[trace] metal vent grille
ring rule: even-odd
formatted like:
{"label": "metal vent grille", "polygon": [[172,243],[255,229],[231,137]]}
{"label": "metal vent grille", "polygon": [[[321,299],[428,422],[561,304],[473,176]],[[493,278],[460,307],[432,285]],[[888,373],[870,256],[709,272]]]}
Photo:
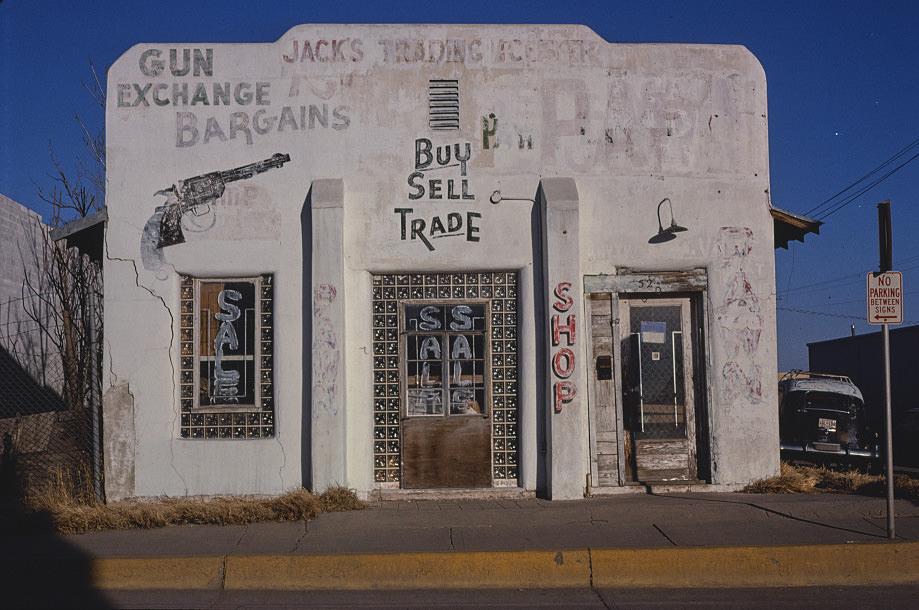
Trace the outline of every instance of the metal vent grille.
{"label": "metal vent grille", "polygon": [[459,130],[459,89],[457,80],[435,79],[429,81],[429,125],[431,129],[438,131],[448,131]]}

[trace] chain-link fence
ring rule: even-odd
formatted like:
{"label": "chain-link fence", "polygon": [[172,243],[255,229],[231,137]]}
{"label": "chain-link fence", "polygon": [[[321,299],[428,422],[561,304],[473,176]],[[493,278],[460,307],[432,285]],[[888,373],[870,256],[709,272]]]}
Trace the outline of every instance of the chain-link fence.
{"label": "chain-link fence", "polygon": [[[90,362],[78,370],[90,372],[87,380],[76,380],[82,384],[87,382],[92,386],[76,400],[64,398],[70,388],[74,387],[74,367],[47,336],[54,323],[53,318],[37,319],[27,314],[20,299],[9,299],[0,303],[0,446],[4,471],[15,473],[15,477],[4,477],[5,483],[18,485],[26,494],[53,494],[84,501],[101,500],[101,407],[98,389],[97,349],[80,350]],[[64,369],[71,368],[69,376]]]}

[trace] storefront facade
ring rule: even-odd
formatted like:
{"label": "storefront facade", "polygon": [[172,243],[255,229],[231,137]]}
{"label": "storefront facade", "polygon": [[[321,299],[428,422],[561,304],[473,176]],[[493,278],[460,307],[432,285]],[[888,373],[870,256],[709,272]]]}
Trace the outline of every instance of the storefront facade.
{"label": "storefront facade", "polygon": [[580,26],[304,25],[265,45],[137,45],[109,70],[105,407],[106,492],[109,498],[187,494],[276,494],[302,484],[319,491],[336,484],[371,493],[543,494],[553,498],[574,498],[659,483],[729,488],[778,472],[774,276],[769,195],[765,77],[756,59],[740,46],[612,45]]}

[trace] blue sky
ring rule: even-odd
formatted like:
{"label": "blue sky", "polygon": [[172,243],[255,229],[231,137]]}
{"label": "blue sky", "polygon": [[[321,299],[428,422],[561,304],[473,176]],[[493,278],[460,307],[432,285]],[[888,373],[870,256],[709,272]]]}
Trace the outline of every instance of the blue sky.
{"label": "blue sky", "polygon": [[[104,114],[81,84],[91,79],[90,59],[101,73],[135,43],[269,42],[277,39],[290,28],[301,23],[570,23],[588,25],[609,42],[744,44],[764,66],[768,85],[771,192],[773,205],[804,215],[919,139],[919,3],[908,1],[673,1],[637,2],[566,0],[427,2],[257,2],[199,0],[134,3],[104,1],[0,0],[0,193],[46,215],[33,182],[49,187],[49,143],[65,167],[73,167],[82,150],[81,131],[73,116],[77,112],[92,130],[102,129]],[[905,321],[919,324],[919,239],[912,237],[919,224],[919,158],[827,218],[820,234],[776,253],[780,369],[807,368],[807,343],[848,335],[852,324],[858,334],[878,330],[866,323],[865,274],[878,266],[876,203],[892,200],[894,267],[904,273]],[[900,158],[897,166],[919,152],[919,146]]]}

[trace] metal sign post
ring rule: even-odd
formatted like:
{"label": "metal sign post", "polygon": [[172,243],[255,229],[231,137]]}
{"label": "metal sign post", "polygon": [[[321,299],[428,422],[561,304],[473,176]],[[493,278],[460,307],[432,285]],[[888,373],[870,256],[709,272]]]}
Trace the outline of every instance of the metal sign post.
{"label": "metal sign post", "polygon": [[884,357],[885,379],[885,416],[886,436],[885,440],[887,484],[887,529],[888,539],[895,539],[894,511],[894,481],[892,435],[892,417],[890,371],[889,328],[889,324],[883,324]]}
{"label": "metal sign post", "polygon": [[867,295],[868,323],[883,325],[884,367],[885,374],[885,425],[886,429],[885,442],[887,490],[887,533],[889,539],[895,539],[894,510],[894,485],[892,428],[889,333],[889,324],[902,324],[902,275],[898,272],[891,272],[892,260],[892,238],[890,204],[889,200],[878,204],[879,254],[879,273],[869,273],[867,277]]}
{"label": "metal sign post", "polygon": [[868,323],[875,325],[883,325],[884,369],[885,381],[885,424],[886,428],[885,443],[888,505],[888,538],[894,539],[894,515],[893,504],[894,496],[893,473],[892,422],[889,339],[889,324],[901,324],[903,319],[902,294],[902,276],[900,272],[889,271],[885,273],[868,273],[867,278],[867,305]]}

